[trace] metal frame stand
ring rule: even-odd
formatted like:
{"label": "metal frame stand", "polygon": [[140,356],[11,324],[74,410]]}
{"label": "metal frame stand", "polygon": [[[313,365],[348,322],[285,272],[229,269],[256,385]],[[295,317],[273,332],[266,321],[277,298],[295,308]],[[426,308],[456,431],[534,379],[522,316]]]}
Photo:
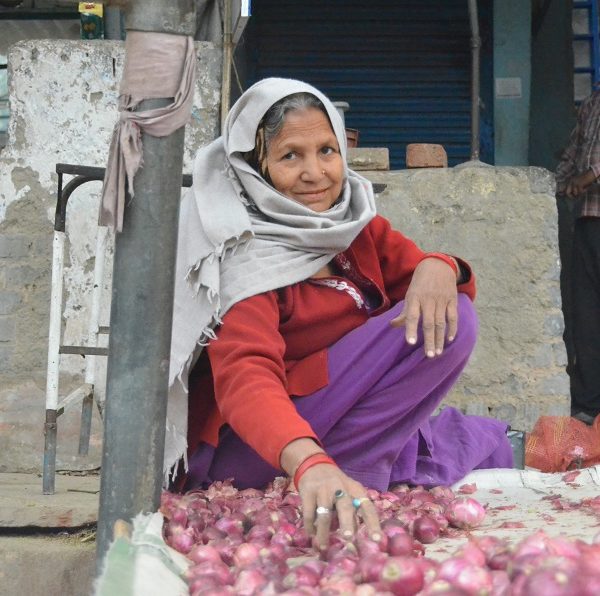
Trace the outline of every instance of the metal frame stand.
{"label": "metal frame stand", "polygon": [[[81,422],[78,454],[84,457],[88,454],[94,398],[96,356],[107,356],[108,348],[97,347],[99,335],[109,333],[109,326],[99,326],[99,318],[101,303],[101,291],[104,272],[108,228],[99,227],[96,242],[94,276],[91,308],[86,345],[61,345],[61,325],[63,302],[64,247],[66,239],[66,211],[70,196],[80,186],[88,182],[103,180],[105,168],[60,163],[55,166],[58,177],[57,199],[54,228],[49,334],[46,397],[46,415],[44,428],[45,440],[43,466],[43,494],[50,495],[55,493],[56,454],[57,444],[57,421],[67,408],[82,404]],[[60,354],[78,354],[86,357],[86,362],[84,383],[59,402]],[[190,187],[192,182],[192,175],[183,175],[183,186]],[[63,178],[64,174],[74,176],[67,184],[63,186]],[[100,414],[103,414],[101,405],[96,401]]]}
{"label": "metal frame stand", "polygon": [[[104,169],[64,164],[57,164],[58,184],[54,229],[48,353],[46,399],[46,419],[44,428],[45,440],[43,468],[43,494],[55,494],[56,455],[57,441],[57,419],[68,408],[82,402],[82,410],[79,445],[79,455],[87,455],[89,449],[95,378],[95,356],[107,354],[107,349],[97,347],[99,333],[108,333],[108,327],[98,326],[107,232],[106,228],[99,228],[96,246],[91,315],[88,329],[87,346],[69,346],[61,344],[61,326],[63,299],[64,248],[66,237],[66,207],[72,192],[82,184],[89,181],[102,180]],[[85,382],[79,387],[59,402],[60,354],[79,354],[86,357]],[[76,176],[63,188],[63,174],[72,174]]]}

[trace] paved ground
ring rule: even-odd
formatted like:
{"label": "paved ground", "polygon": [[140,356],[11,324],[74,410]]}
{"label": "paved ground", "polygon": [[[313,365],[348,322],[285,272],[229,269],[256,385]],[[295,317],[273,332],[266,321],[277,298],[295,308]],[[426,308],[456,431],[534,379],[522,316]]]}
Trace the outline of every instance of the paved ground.
{"label": "paved ground", "polygon": [[90,596],[95,572],[95,524],[97,520],[100,480],[98,475],[76,476],[56,475],[56,491],[54,495],[42,495],[42,477],[34,474],[12,474],[2,473],[0,477],[0,596]]}

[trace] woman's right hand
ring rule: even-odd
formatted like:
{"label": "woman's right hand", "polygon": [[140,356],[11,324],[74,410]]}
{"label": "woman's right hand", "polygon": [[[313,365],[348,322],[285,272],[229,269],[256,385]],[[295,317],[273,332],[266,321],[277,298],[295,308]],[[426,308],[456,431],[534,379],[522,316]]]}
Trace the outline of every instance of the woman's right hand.
{"label": "woman's right hand", "polygon": [[[348,539],[353,537],[357,528],[357,516],[361,517],[371,537],[377,541],[381,536],[381,529],[375,505],[367,498],[367,491],[365,487],[347,475],[335,465],[320,463],[308,468],[301,476],[296,487],[301,497],[304,525],[308,533],[314,536],[318,546],[323,549],[327,547],[333,515],[337,515],[342,536]],[[284,470],[292,477],[301,463],[311,456],[324,451],[311,438],[302,438],[291,442],[282,450],[281,463]],[[317,508],[326,508],[330,513],[317,514]],[[352,503],[355,498],[361,500],[360,507],[356,508]]]}
{"label": "woman's right hand", "polygon": [[[317,464],[306,471],[302,476],[297,489],[302,500],[302,510],[305,529],[310,535],[314,534],[318,548],[324,549],[328,546],[331,524],[333,515],[337,515],[342,536],[349,540],[354,536],[357,528],[357,515],[363,520],[371,538],[377,541],[381,540],[381,529],[376,509],[372,502],[367,496],[367,491],[365,487],[345,474],[338,466],[327,464]],[[331,513],[325,514],[317,513],[318,508],[326,508]],[[353,504],[353,499],[361,500],[360,507],[356,508]]]}

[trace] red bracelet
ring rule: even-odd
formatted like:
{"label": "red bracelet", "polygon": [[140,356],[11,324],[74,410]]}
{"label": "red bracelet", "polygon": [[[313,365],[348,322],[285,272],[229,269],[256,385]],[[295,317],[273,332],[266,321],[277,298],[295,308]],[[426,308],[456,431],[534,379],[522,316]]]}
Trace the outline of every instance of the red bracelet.
{"label": "red bracelet", "polygon": [[336,465],[335,461],[330,457],[327,454],[319,452],[307,457],[307,458],[300,463],[295,472],[293,479],[296,490],[298,490],[300,479],[307,470],[316,465],[323,464]]}
{"label": "red bracelet", "polygon": [[436,258],[443,261],[449,265],[454,271],[457,278],[459,273],[457,264],[455,260],[451,257],[443,253],[431,252],[432,253],[427,253],[421,258],[419,262],[420,262],[428,258]]}

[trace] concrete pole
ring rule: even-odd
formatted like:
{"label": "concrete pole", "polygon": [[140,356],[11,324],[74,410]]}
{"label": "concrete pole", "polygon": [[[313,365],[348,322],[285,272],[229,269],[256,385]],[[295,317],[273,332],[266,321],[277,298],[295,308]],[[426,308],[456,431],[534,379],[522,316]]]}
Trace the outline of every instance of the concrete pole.
{"label": "concrete pole", "polygon": [[480,153],[480,56],[481,40],[479,30],[479,20],[478,15],[477,0],[468,0],[469,15],[471,30],[471,53],[472,57],[471,74],[471,161],[478,161]]}
{"label": "concrete pole", "polygon": [[[111,311],[108,368],[97,543],[98,571],[111,541],[116,519],[128,521],[141,512],[150,512],[158,509],[163,479],[163,464],[173,296],[179,205],[182,180],[184,128],[167,137],[158,138],[142,134],[144,163],[134,179],[135,198],[127,202],[122,233],[116,237]],[[192,35],[195,28],[195,0],[132,0],[126,13],[126,30]],[[171,104],[174,98],[146,100],[137,108],[141,111]]]}
{"label": "concrete pole", "polygon": [[231,86],[231,72],[233,56],[232,29],[232,4],[231,0],[224,0],[223,31],[223,52],[222,75],[221,100],[221,133],[223,133],[225,121],[229,111],[230,106]]}

